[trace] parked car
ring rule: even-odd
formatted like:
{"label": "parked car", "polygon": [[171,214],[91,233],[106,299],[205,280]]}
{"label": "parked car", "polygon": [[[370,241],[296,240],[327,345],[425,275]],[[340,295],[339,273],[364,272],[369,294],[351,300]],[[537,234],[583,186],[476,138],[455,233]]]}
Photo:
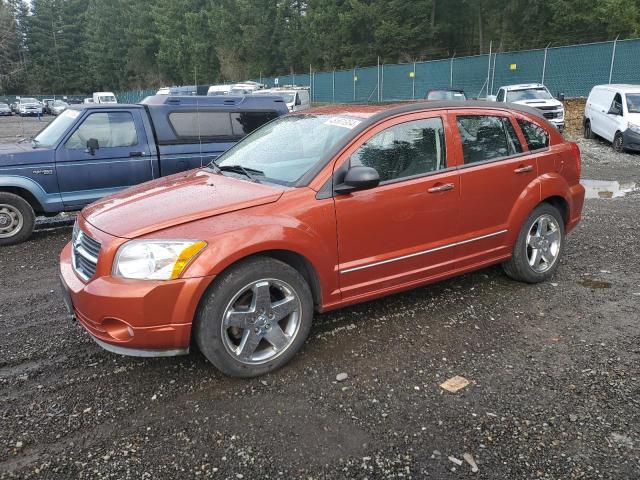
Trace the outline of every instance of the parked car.
{"label": "parked car", "polygon": [[580,184],[580,154],[576,143],[566,141],[536,110],[519,106],[509,109],[483,102],[424,102],[392,106],[330,106],[284,116],[260,128],[205,168],[137,186],[88,206],[78,215],[72,240],[61,253],[61,274],[67,307],[102,348],[122,354],[149,356],[186,354],[192,338],[209,360],[225,374],[248,377],[263,374],[286,364],[303,344],[309,332],[315,310],[322,312],[408,289],[501,262],[510,278],[535,284],[553,276],[565,247],[565,236],[580,221],[585,191]]}
{"label": "parked car", "polygon": [[62,112],[68,108],[69,104],[63,101],[59,100],[55,100],[51,106],[50,105],[51,114],[56,116],[61,114]]}
{"label": "parked car", "polygon": [[289,111],[280,97],[183,97],[151,96],[138,105],[111,105],[93,104],[69,107],[28,143],[0,145],[0,204],[4,210],[0,210],[0,246],[25,241],[32,232],[36,214],[54,215],[60,212],[77,210],[101,197],[139,183],[206,165],[246,135],[265,123]]}
{"label": "parked car", "polygon": [[463,89],[458,87],[437,87],[428,89],[426,93],[424,98],[427,100],[467,100],[467,97]]}
{"label": "parked car", "polygon": [[247,82],[237,83],[233,85],[229,93],[231,95],[250,95],[262,89],[264,87],[259,83],[251,81],[245,81]]}
{"label": "parked car", "polygon": [[584,121],[584,137],[590,139],[599,136],[611,142],[615,151],[640,151],[640,85],[617,85],[613,84],[595,86],[590,93],[585,106]]}
{"label": "parked car", "polygon": [[48,98],[46,98],[42,100],[43,108],[43,113],[46,114],[52,114],[51,107],[56,99]]}
{"label": "parked car", "polygon": [[12,113],[17,115],[18,113],[18,109],[19,101],[17,98],[17,100],[13,102],[9,105],[12,112]]}
{"label": "parked car", "polygon": [[176,95],[180,96],[189,95],[194,96],[192,95],[197,95],[197,86],[193,86],[167,87],[160,88],[156,93],[156,95],[172,95],[176,96]]}
{"label": "parked car", "polygon": [[546,87],[541,84],[533,83],[535,84],[521,84],[504,86],[500,87],[496,96],[488,96],[487,101],[508,102],[532,107],[541,110],[544,117],[560,131],[563,132],[565,125],[565,113],[564,106],[562,102],[563,96],[556,100]]}
{"label": "parked car", "polygon": [[83,100],[83,104],[92,104],[94,103],[93,98],[86,98]]}
{"label": "parked car", "polygon": [[92,97],[93,103],[98,104],[118,104],[117,100],[115,96],[112,92],[95,92]]}
{"label": "parked car", "polygon": [[214,96],[227,95],[231,94],[231,91],[233,87],[233,85],[212,85],[208,88],[207,95],[210,96]]}
{"label": "parked car", "polygon": [[43,115],[43,105],[37,99],[33,98],[25,97],[21,97],[18,101],[17,112],[20,116],[39,115]]}
{"label": "parked car", "polygon": [[10,106],[8,104],[4,103],[0,103],[0,116],[11,116],[13,113]]}
{"label": "parked car", "polygon": [[287,105],[290,112],[311,109],[310,89],[307,87],[299,87],[293,86],[289,87],[275,88],[255,91],[254,95],[276,95],[281,96]]}

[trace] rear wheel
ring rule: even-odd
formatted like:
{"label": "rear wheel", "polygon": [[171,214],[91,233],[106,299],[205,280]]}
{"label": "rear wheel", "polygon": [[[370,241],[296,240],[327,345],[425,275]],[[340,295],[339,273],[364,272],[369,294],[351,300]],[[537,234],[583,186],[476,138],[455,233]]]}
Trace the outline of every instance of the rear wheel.
{"label": "rear wheel", "polygon": [[300,273],[286,263],[267,257],[256,257],[244,261],[231,268],[220,276],[209,291],[196,318],[194,336],[200,350],[217,368],[227,375],[241,377],[253,377],[272,371],[286,364],[302,346],[309,332],[313,316],[313,303],[310,288]]}
{"label": "rear wheel", "polygon": [[30,204],[21,197],[12,193],[4,192],[0,192],[0,246],[5,246],[20,243],[29,238],[32,233],[35,223],[35,214]]}
{"label": "rear wheel", "polygon": [[624,142],[623,136],[621,132],[616,132],[612,145],[614,150],[617,152],[623,152],[625,151]]}
{"label": "rear wheel", "polygon": [[584,138],[587,139],[593,139],[596,137],[595,136],[591,128],[590,120],[586,120],[584,124]]}
{"label": "rear wheel", "polygon": [[564,248],[564,222],[561,214],[558,209],[546,202],[536,207],[523,224],[515,245],[511,259],[503,264],[503,268],[508,276],[516,280],[528,283],[537,283],[545,281],[552,277],[557,269],[560,258]]}

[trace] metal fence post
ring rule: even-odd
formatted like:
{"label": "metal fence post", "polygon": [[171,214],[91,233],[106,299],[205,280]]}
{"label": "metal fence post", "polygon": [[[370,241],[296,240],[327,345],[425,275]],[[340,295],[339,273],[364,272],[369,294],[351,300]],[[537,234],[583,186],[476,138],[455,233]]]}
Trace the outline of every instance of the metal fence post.
{"label": "metal fence post", "polygon": [[414,59],[413,66],[412,87],[412,100],[415,100],[415,83],[416,67],[416,63]]}
{"label": "metal fence post", "polygon": [[353,73],[353,100],[355,103],[356,99],[356,83],[357,79],[356,74],[356,69],[354,66]]}
{"label": "metal fence post", "polygon": [[454,52],[450,62],[450,87],[454,86],[453,85],[453,64],[456,53]]}
{"label": "metal fence post", "polygon": [[377,60],[377,99],[379,103],[381,101],[380,82],[380,58],[378,55]]}
{"label": "metal fence post", "polygon": [[552,44],[550,42],[545,48],[544,56],[542,73],[541,84],[544,84],[546,71],[547,55],[549,46]]}
{"label": "metal fence post", "polygon": [[493,92],[496,66],[497,56],[498,53],[495,53],[494,56],[493,63],[493,67],[491,77],[491,95]]}
{"label": "metal fence post", "polygon": [[486,87],[487,85],[486,96],[487,97],[490,95],[489,90],[490,77],[491,69],[492,47],[492,41],[490,41],[489,53],[489,57],[487,74]]}
{"label": "metal fence post", "polygon": [[332,74],[332,103],[335,103],[335,69],[334,67]]}
{"label": "metal fence post", "polygon": [[381,102],[384,102],[384,64],[382,64],[381,71]]}
{"label": "metal fence post", "polygon": [[607,83],[611,84],[614,65],[616,52],[617,44],[618,38],[619,40],[619,34],[614,41],[612,53],[610,69],[609,78],[609,82]]}

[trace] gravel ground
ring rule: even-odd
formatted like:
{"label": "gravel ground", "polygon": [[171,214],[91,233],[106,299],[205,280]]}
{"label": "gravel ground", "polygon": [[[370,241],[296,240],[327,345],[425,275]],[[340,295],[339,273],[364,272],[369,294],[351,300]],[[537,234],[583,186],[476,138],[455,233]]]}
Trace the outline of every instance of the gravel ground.
{"label": "gravel ground", "polygon": [[[72,233],[68,227],[36,232],[31,242],[0,250],[0,365],[0,477],[61,479],[136,478],[329,478],[636,479],[640,477],[640,336],[638,326],[640,295],[640,257],[636,254],[640,192],[633,191],[619,198],[586,200],[583,222],[568,238],[566,254],[553,281],[532,287],[508,280],[497,266],[434,285],[317,317],[308,343],[287,367],[265,377],[248,380],[229,379],[216,372],[200,354],[164,359],[128,359],[102,351],[65,313],[57,286],[57,255]],[[640,156],[617,155],[604,142],[581,140],[584,179],[640,182]],[[456,393],[445,392],[438,384],[456,375],[463,375],[471,383]],[[462,456],[471,453],[480,470],[474,474]],[[335,381],[340,372],[348,375],[344,381]]]}

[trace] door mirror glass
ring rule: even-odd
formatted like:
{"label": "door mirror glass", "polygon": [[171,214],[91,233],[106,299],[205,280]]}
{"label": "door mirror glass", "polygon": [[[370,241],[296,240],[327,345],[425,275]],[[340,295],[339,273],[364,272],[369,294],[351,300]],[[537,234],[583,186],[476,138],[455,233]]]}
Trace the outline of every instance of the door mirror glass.
{"label": "door mirror glass", "polygon": [[87,146],[86,152],[94,156],[95,152],[95,151],[99,149],[99,144],[98,140],[94,138],[90,138],[86,143],[86,148]]}
{"label": "door mirror glass", "polygon": [[563,92],[559,92],[556,97],[560,102],[564,102],[565,98],[565,94]]}
{"label": "door mirror glass", "polygon": [[375,188],[380,182],[380,178],[376,169],[370,167],[360,166],[354,166],[349,169],[346,174],[343,183],[335,188],[336,193],[345,194],[360,190]]}

